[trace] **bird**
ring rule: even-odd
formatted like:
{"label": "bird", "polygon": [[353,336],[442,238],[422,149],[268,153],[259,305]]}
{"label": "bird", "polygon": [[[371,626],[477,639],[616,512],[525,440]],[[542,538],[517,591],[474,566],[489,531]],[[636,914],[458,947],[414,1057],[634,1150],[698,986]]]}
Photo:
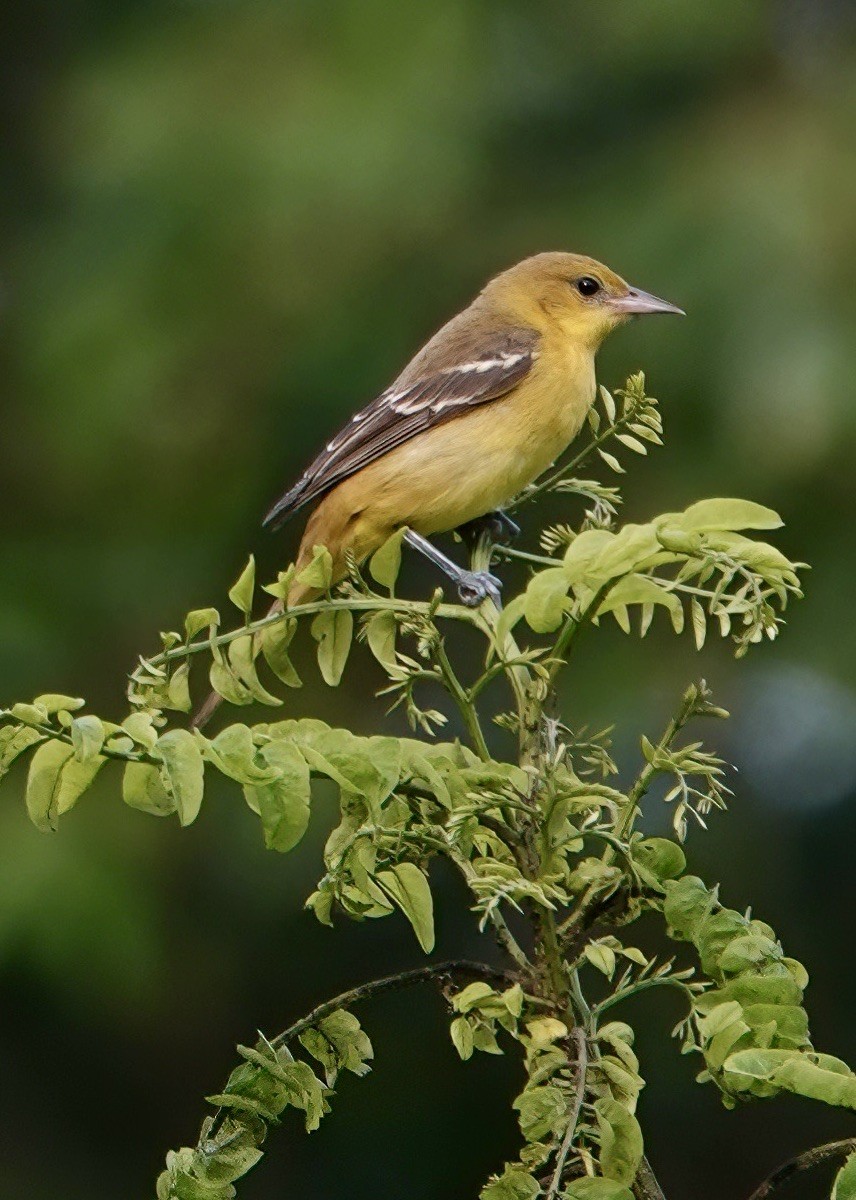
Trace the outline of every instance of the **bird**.
{"label": "bird", "polygon": [[501,507],[550,467],[577,435],[596,396],[595,356],[608,334],[637,314],[684,314],[680,307],[633,286],[592,257],[568,252],[544,252],[527,258],[491,278],[471,303],[430,338],[388,388],[358,412],[324,447],[295,483],[273,505],[262,523],[274,531],[305,506],[312,506],[300,544],[286,602],[289,608],[317,597],[319,590],[300,578],[320,545],[330,551],[333,583],[345,578],[351,562],[361,565],[397,531],[452,579],[464,604],[477,605],[489,598],[499,604],[500,581],[488,572],[466,571],[442,553],[428,538],[487,519],[496,528],[505,523]]}

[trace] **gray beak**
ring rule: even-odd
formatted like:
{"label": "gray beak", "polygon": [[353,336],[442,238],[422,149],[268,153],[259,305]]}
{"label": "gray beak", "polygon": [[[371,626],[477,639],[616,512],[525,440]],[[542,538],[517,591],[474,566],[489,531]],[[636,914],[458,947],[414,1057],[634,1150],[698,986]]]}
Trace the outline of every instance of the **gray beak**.
{"label": "gray beak", "polygon": [[623,297],[611,298],[607,301],[614,311],[631,315],[666,313],[680,315],[686,315],[684,311],[677,306],[639,289],[630,287],[627,294]]}

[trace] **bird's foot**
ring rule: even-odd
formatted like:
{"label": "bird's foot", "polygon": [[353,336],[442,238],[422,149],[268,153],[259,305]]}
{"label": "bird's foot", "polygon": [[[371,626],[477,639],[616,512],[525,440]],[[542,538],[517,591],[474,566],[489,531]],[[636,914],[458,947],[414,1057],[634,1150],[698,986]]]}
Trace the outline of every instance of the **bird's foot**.
{"label": "bird's foot", "polygon": [[461,570],[456,579],[460,599],[467,607],[477,607],[486,599],[490,598],[498,608],[502,608],[501,599],[501,592],[502,582],[495,576],[486,571],[477,571]]}
{"label": "bird's foot", "polygon": [[458,531],[465,540],[475,543],[481,534],[487,534],[491,542],[502,545],[508,543],[519,536],[521,531],[519,526],[505,513],[501,510],[495,510],[471,521],[462,526]]}

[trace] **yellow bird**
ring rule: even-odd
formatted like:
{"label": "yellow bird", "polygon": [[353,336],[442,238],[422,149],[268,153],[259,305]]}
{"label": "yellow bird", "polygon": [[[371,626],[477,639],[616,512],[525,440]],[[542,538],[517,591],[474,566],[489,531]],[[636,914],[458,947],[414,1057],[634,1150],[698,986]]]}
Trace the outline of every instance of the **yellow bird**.
{"label": "yellow bird", "polygon": [[[345,576],[348,552],[359,565],[400,528],[407,528],[406,540],[429,557],[456,581],[463,601],[477,604],[488,595],[498,598],[498,581],[488,574],[464,571],[425,541],[429,535],[457,529],[500,508],[552,464],[577,434],[595,397],[595,356],[606,335],[635,314],[682,313],[681,308],[631,286],[595,259],[557,251],[531,256],[492,279],[465,310],[450,320],[422,348],[387,390],[353,417],[266,515],[265,524],[277,528],[301,507],[318,500],[304,532],[297,558],[298,573],[312,559],[314,546],[325,545],[332,555],[334,581]],[[316,594],[295,578],[287,600],[292,606]]]}
{"label": "yellow bird", "polygon": [[[607,334],[634,315],[683,312],[680,308],[630,285],[598,261],[579,255],[554,251],[531,256],[493,278],[467,308],[442,327],[415,356],[389,388],[350,420],[266,515],[265,524],[275,528],[304,506],[315,502],[297,556],[297,573],[288,595],[289,607],[311,598],[318,592],[299,580],[299,571],[313,559],[314,546],[326,546],[332,556],[334,582],[346,576],[348,554],[360,565],[396,531],[406,528],[405,540],[428,557],[456,582],[462,601],[476,605],[490,595],[498,604],[500,581],[488,573],[463,570],[426,539],[485,517],[515,528],[501,512],[502,505],[550,466],[577,434],[595,397],[595,355]],[[219,701],[213,694],[194,720],[197,727],[206,721]]]}

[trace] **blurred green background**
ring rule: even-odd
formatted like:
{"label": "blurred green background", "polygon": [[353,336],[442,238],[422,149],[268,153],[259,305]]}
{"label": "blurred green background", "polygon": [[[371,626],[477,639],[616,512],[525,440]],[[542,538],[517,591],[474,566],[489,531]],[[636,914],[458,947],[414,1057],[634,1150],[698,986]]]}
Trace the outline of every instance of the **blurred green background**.
{"label": "blurred green background", "polygon": [[[496,271],[532,251],[566,248],[594,254],[635,283],[684,305],[688,320],[640,322],[606,346],[599,374],[610,385],[640,366],[663,404],[668,444],[627,476],[627,515],[646,517],[705,495],[745,494],[783,512],[782,547],[814,568],[782,639],[735,665],[726,646],[695,651],[661,631],[640,644],[608,629],[581,648],[565,708],[571,724],[618,722],[620,760],[633,771],[639,731],[656,732],[684,684],[703,672],[734,721],[702,731],[738,765],[732,812],[691,837],[690,852],[732,906],[753,905],[812,972],[808,1002],[817,1044],[856,1063],[853,850],[856,825],[855,425],[852,352],[856,322],[856,14],[852,0],[578,2],[310,0],[16,0],[0,13],[3,436],[0,440],[0,704],[52,690],[83,694],[102,715],[121,715],[124,672],[192,607],[220,602],[251,549],[271,575],[293,552],[300,523],[269,539],[258,517],[346,416],[385,386],[420,342]],[[189,831],[122,808],[114,775],[48,838],[26,822],[20,770],[4,783],[0,820],[0,1196],[72,1200],[149,1196],[166,1148],[194,1140],[206,1093],[219,1088],[234,1059],[234,1042],[279,1029],[320,999],[371,974],[419,961],[403,919],[323,930],[300,907],[316,876],[333,798],[321,792],[311,837],[287,859],[267,853],[236,788],[221,788]],[[289,1196],[469,1196],[517,1145],[508,1100],[520,1082],[513,1058],[458,1064],[436,995],[386,999],[361,1014],[377,1046],[376,1073],[345,1084],[320,1132],[307,1139],[290,1120],[240,1194],[247,1200]],[[667,1195],[701,1200],[744,1195],[779,1160],[828,1136],[853,1134],[852,1118],[787,1098],[728,1114],[668,1040],[678,1007],[639,1004],[643,1125]],[[288,710],[375,730],[383,710],[364,699],[380,677],[362,653],[335,694],[314,681],[288,697]],[[439,955],[486,953],[454,881],[438,869]],[[408,587],[425,590],[435,577],[408,562]],[[823,1195],[817,1178],[792,1195]],[[526,510],[529,531],[547,514]]]}

